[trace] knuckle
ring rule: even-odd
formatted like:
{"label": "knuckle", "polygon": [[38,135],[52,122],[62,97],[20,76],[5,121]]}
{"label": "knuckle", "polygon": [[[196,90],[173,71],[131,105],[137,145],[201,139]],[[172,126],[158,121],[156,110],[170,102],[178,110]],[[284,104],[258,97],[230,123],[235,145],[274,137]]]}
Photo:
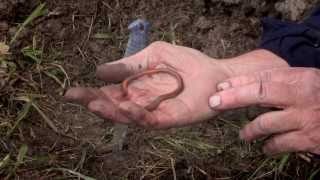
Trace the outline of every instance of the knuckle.
{"label": "knuckle", "polygon": [[266,82],[270,82],[271,80],[271,75],[272,75],[270,71],[260,71],[262,72],[257,72],[259,73],[258,76],[259,81]]}
{"label": "knuckle", "polygon": [[247,76],[239,76],[241,77],[234,78],[229,80],[229,81],[232,85],[233,86],[239,86],[244,85],[258,81],[256,78],[256,76],[251,77]]}
{"label": "knuckle", "polygon": [[319,134],[319,133],[312,131],[312,133],[308,132],[306,136],[307,136],[307,140],[304,142],[307,143],[308,150],[313,151],[311,150],[319,149],[320,144],[320,140],[319,140],[320,138],[318,134]]}
{"label": "knuckle", "polygon": [[161,129],[161,128],[160,124],[153,120],[149,120],[145,122],[142,124],[145,128],[146,128],[150,130],[157,130]]}
{"label": "knuckle", "polygon": [[149,48],[152,50],[159,51],[159,49],[162,49],[166,47],[170,46],[170,44],[162,41],[155,41],[157,42],[152,42],[154,43],[150,44]]}
{"label": "knuckle", "polygon": [[249,79],[245,76],[241,76],[241,77],[234,79],[234,84],[237,84],[235,85],[240,84],[238,85],[246,84],[248,80]]}
{"label": "knuckle", "polygon": [[222,104],[224,103],[228,105],[235,104],[235,105],[242,104],[244,100],[243,99],[245,98],[241,97],[245,95],[239,94],[238,91],[237,93],[235,89],[231,89],[233,90],[230,90],[229,95],[227,92],[226,94],[222,95],[223,98],[225,96],[223,95],[227,96],[225,97],[230,96],[230,102],[222,102]]}
{"label": "knuckle", "polygon": [[297,117],[299,118],[296,118],[296,122],[300,129],[304,128],[308,128],[308,127],[310,123],[310,121],[312,121],[314,119],[313,112],[308,110],[298,110],[300,111],[295,113],[297,113],[296,116]]}
{"label": "knuckle", "polygon": [[278,138],[274,138],[270,139],[267,143],[267,148],[271,150],[276,150],[281,149],[282,144],[279,142]]}
{"label": "knuckle", "polygon": [[269,95],[270,88],[269,83],[260,80],[259,84],[256,86],[255,93],[258,100],[259,101],[261,101],[267,98]]}
{"label": "knuckle", "polygon": [[257,125],[259,130],[264,134],[268,133],[271,125],[270,121],[271,123],[271,121],[264,117],[264,118],[261,117],[257,119]]}
{"label": "knuckle", "polygon": [[[298,152],[301,152],[306,151],[310,149],[311,149],[310,144],[310,142],[308,141],[302,141],[301,144],[299,144],[293,147],[292,149],[293,149]],[[293,142],[289,142],[287,143],[291,143]]]}
{"label": "knuckle", "polygon": [[268,143],[268,147],[274,151],[279,152],[296,151],[303,151],[305,146],[301,145],[302,146],[296,146],[296,143],[292,141],[288,141],[283,139],[284,138],[278,137],[273,137]]}

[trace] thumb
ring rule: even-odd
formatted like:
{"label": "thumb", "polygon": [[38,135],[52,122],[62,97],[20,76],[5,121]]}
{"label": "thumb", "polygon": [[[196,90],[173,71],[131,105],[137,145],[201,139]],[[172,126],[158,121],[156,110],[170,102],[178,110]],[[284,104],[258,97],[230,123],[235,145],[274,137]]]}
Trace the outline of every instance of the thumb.
{"label": "thumb", "polygon": [[121,59],[111,63],[107,63],[99,66],[97,68],[96,76],[100,79],[106,81],[106,82],[115,83],[119,82],[123,80],[129,76],[134,74],[145,70],[157,66],[161,58],[159,57],[157,52],[161,52],[161,48],[162,49],[170,44],[162,42],[156,42],[154,43],[153,43],[143,50],[131,56],[127,57]]}

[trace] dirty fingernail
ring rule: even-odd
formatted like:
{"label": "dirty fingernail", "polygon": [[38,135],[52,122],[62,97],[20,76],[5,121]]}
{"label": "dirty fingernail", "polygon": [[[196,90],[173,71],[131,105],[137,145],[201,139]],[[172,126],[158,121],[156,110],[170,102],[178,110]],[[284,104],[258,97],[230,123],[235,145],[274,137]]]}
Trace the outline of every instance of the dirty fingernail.
{"label": "dirty fingernail", "polygon": [[209,103],[210,107],[214,108],[220,105],[221,103],[221,97],[219,96],[212,96],[211,98],[210,96]]}
{"label": "dirty fingernail", "polygon": [[217,85],[217,88],[220,92],[222,90],[226,90],[231,88],[231,84],[228,82],[224,82],[220,83]]}

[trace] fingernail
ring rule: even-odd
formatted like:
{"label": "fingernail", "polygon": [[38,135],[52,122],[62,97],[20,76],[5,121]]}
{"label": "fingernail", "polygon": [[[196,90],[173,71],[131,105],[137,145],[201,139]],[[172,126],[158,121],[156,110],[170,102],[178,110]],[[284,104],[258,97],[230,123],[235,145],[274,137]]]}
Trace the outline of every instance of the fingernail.
{"label": "fingernail", "polygon": [[209,103],[210,107],[214,108],[220,105],[221,103],[221,97],[219,96],[212,96],[211,98],[210,96]]}
{"label": "fingernail", "polygon": [[224,90],[230,89],[231,88],[231,84],[228,82],[221,82],[223,83],[219,83],[217,86],[217,87],[219,91]]}

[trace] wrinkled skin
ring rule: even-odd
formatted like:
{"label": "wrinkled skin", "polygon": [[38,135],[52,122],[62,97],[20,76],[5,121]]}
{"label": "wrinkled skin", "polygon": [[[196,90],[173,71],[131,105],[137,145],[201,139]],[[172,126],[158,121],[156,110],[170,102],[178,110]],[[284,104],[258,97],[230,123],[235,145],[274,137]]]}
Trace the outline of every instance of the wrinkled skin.
{"label": "wrinkled skin", "polygon": [[162,102],[158,108],[151,112],[147,111],[143,107],[152,101],[155,97],[173,91],[177,86],[176,79],[167,74],[157,74],[150,76],[145,76],[131,83],[129,87],[129,97],[123,96],[120,84],[106,86],[98,89],[77,87],[69,89],[65,96],[67,100],[81,104],[85,106],[91,111],[103,118],[116,122],[129,124],[131,123],[154,129],[176,127],[194,123],[205,120],[217,114],[217,112],[211,110],[208,104],[208,99],[215,91],[216,84],[221,81],[230,77],[227,67],[221,63],[207,56],[196,50],[180,46],[176,46],[162,42],[156,42],[137,54],[114,62],[102,65],[97,68],[97,76],[106,82],[119,83],[127,77],[143,70],[158,68],[168,68],[177,72],[182,76],[184,83],[184,91],[176,97]]}
{"label": "wrinkled skin", "polygon": [[217,93],[213,99],[220,101],[220,103],[215,102],[214,110],[223,110],[252,105],[257,104],[264,106],[279,108],[281,110],[266,113],[258,117],[253,121],[245,126],[240,132],[240,137],[247,141],[252,141],[262,137],[271,136],[266,142],[264,148],[264,152],[271,155],[286,152],[305,151],[320,154],[320,70],[311,68],[280,68],[231,78],[219,84],[217,87],[223,91]]}

